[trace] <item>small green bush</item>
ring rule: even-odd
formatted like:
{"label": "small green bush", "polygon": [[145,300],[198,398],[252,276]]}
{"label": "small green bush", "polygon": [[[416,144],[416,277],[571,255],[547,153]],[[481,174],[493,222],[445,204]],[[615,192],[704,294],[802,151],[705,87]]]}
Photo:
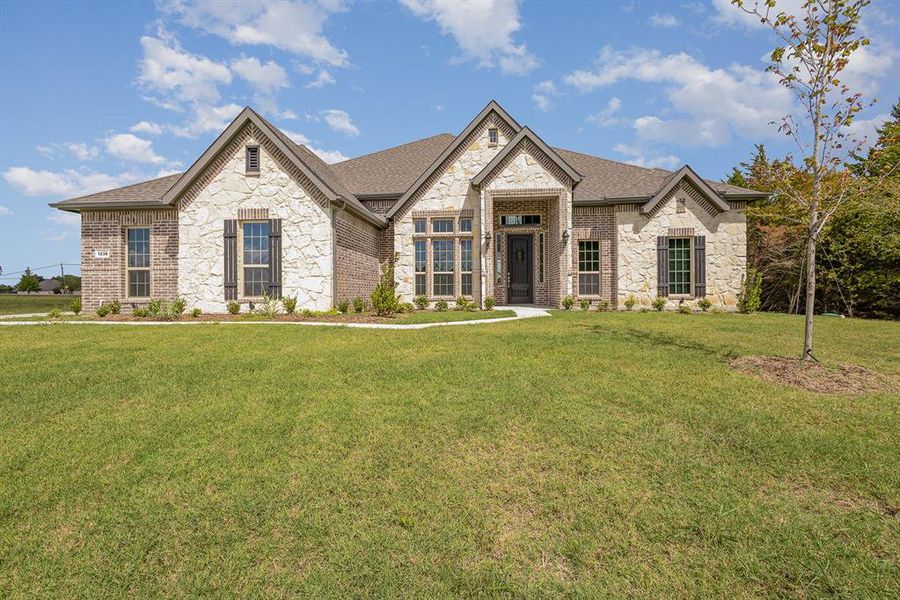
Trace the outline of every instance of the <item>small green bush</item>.
{"label": "small green bush", "polygon": [[61,316],[61,312],[57,309],[53,309],[48,313],[48,317],[51,319],[59,319]]}
{"label": "small green bush", "polygon": [[348,314],[350,307],[350,301],[347,299],[343,299],[339,301],[337,307],[338,311],[342,314]]}
{"label": "small green bush", "polygon": [[362,313],[365,309],[365,300],[360,297],[356,297],[353,301],[353,309],[355,313]]}
{"label": "small green bush", "polygon": [[429,304],[427,297],[423,293],[422,295],[416,296],[414,300],[415,304],[419,310],[423,310],[427,308]]}
{"label": "small green bush", "polygon": [[134,308],[132,312],[132,316],[138,318],[143,318],[149,316],[149,311],[144,308]]}
{"label": "small green bush", "polygon": [[82,310],[82,301],[80,297],[75,297],[72,301],[70,307],[71,311],[78,315]]}
{"label": "small green bush", "polygon": [[746,314],[758,311],[761,305],[761,291],[762,275],[752,268],[747,271],[746,276],[742,284],[738,299],[737,307],[739,312]]}
{"label": "small green bush", "polygon": [[572,309],[574,305],[574,300],[571,296],[567,296],[563,299],[562,304],[563,308],[568,311]]}
{"label": "small green bush", "polygon": [[404,313],[410,313],[417,309],[411,302],[406,302],[399,305],[399,312]]}
{"label": "small green bush", "polygon": [[629,295],[627,299],[623,303],[627,311],[632,311],[636,304],[636,300],[634,296],[633,295]]}
{"label": "small green bush", "polygon": [[580,307],[582,311],[589,311],[590,309],[590,304],[591,306],[590,300],[584,299],[583,298],[580,302]]}
{"label": "small green bush", "polygon": [[658,296],[653,300],[652,305],[656,311],[661,312],[665,309],[667,301],[665,296]]}
{"label": "small green bush", "polygon": [[397,311],[400,303],[399,297],[396,294],[394,276],[394,264],[397,258],[395,254],[394,261],[386,261],[382,267],[382,273],[378,283],[371,295],[371,303],[373,308],[378,316],[390,316]]}
{"label": "small green bush", "polygon": [[463,296],[459,296],[456,300],[454,310],[459,311],[467,311],[469,308],[470,302],[467,298]]}
{"label": "small green bush", "polygon": [[443,312],[448,310],[448,303],[444,300],[440,300],[435,303],[435,305],[434,309],[439,312]]}
{"label": "small green bush", "polygon": [[162,309],[162,302],[157,299],[151,299],[148,303],[147,308],[148,314],[154,317],[159,315]]}
{"label": "small green bush", "polygon": [[496,302],[495,297],[489,296],[484,299],[484,310],[489,311],[493,310],[495,306]]}
{"label": "small green bush", "polygon": [[237,315],[240,311],[240,305],[235,301],[231,301],[226,304],[228,314]]}
{"label": "small green bush", "polygon": [[191,313],[191,317],[193,318],[197,318],[201,316],[202,314],[202,310],[198,307],[196,307],[192,309]]}
{"label": "small green bush", "polygon": [[117,299],[112,301],[107,304],[110,314],[116,315],[120,314],[121,310],[121,302]]}
{"label": "small green bush", "polygon": [[598,303],[597,311],[601,312],[606,312],[611,310],[611,305],[609,301],[604,299]]}
{"label": "small green bush", "polygon": [[281,300],[285,313],[289,315],[293,315],[296,311],[297,299],[297,295],[289,297],[285,297]]}
{"label": "small green bush", "polygon": [[697,300],[697,306],[704,312],[708,311],[712,305],[711,301],[708,298],[704,297]]}
{"label": "small green bush", "polygon": [[268,318],[273,318],[281,312],[280,300],[273,296],[269,296],[268,294],[263,294],[262,300],[260,302],[256,307],[254,312],[258,315],[264,316]]}
{"label": "small green bush", "polygon": [[691,314],[692,312],[691,308],[686,304],[682,302],[682,303],[679,304],[678,311],[681,314]]}
{"label": "small green bush", "polygon": [[186,309],[186,302],[183,298],[179,297],[172,303],[172,312],[175,316],[179,316],[183,314]]}
{"label": "small green bush", "polygon": [[109,307],[105,305],[101,305],[101,306],[97,308],[96,313],[98,317],[103,318],[110,314],[110,309]]}

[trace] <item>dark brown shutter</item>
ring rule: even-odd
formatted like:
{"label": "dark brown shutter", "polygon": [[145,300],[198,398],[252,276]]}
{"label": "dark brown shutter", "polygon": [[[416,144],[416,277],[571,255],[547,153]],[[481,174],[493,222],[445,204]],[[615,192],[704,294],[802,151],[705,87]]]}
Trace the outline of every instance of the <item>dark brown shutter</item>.
{"label": "dark brown shutter", "polygon": [[269,222],[269,295],[279,299],[282,295],[282,251],[281,219],[270,219]]}
{"label": "dark brown shutter", "polygon": [[237,300],[237,220],[224,220],[224,296],[226,301]]}
{"label": "dark brown shutter", "polygon": [[706,263],[705,236],[695,236],[694,240],[695,262],[694,270],[695,276],[695,298],[701,298],[706,296]]}
{"label": "dark brown shutter", "polygon": [[667,297],[669,292],[669,273],[668,238],[665,236],[658,236],[657,255],[658,285],[657,296]]}

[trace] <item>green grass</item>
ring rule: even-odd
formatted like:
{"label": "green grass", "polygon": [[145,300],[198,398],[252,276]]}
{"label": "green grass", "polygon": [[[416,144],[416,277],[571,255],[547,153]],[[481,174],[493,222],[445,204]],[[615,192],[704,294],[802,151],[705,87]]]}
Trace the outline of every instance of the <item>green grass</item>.
{"label": "green grass", "polygon": [[399,316],[391,323],[402,324],[413,324],[443,322],[450,322],[476,320],[515,317],[515,312],[511,310],[495,310],[491,311],[476,311],[472,312],[462,311],[448,311],[444,312],[430,311],[417,311]]}
{"label": "green grass", "polygon": [[70,295],[36,295],[14,294],[0,294],[0,315],[15,314],[23,314],[43,312],[48,312],[54,309],[62,311],[69,311],[74,297]]}
{"label": "green grass", "polygon": [[[708,597],[793,596],[898,597],[900,593],[900,398],[892,395],[826,396],[766,383],[730,370],[725,357],[748,354],[799,354],[803,320],[779,315],[571,314],[482,326],[405,331],[260,326],[0,328],[0,555],[0,597],[229,595],[426,597],[575,595],[584,596]],[[827,363],[855,362],[893,377],[900,377],[900,324],[824,318],[816,321],[817,354]]]}

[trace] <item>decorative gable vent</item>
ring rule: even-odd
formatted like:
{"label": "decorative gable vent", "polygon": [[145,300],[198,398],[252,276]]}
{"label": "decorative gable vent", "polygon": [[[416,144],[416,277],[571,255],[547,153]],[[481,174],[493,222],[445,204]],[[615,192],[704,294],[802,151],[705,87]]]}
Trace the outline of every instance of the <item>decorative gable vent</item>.
{"label": "decorative gable vent", "polygon": [[259,146],[246,146],[246,173],[259,173],[260,169],[260,161]]}

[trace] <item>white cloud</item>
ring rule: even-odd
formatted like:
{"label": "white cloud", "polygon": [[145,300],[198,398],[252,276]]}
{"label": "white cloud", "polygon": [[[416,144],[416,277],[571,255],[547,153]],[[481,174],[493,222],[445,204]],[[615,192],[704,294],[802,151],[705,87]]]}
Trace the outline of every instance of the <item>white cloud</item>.
{"label": "white cloud", "polygon": [[335,79],[328,70],[321,69],[315,79],[304,87],[311,88],[320,88],[326,85],[331,85],[335,83]]}
{"label": "white cloud", "polygon": [[284,68],[272,60],[264,64],[254,57],[242,57],[231,62],[231,69],[260,92],[270,94],[289,85],[287,74]]}
{"label": "white cloud", "polygon": [[636,147],[625,144],[617,144],[614,148],[615,151],[628,157],[625,162],[637,166],[648,168],[660,168],[669,170],[679,165],[680,161],[679,157],[674,155],[664,155],[646,156],[642,150]]}
{"label": "white cloud", "polygon": [[845,128],[844,132],[850,140],[855,140],[861,143],[865,146],[869,146],[875,142],[878,138],[877,128],[881,126],[890,119],[890,115],[886,113],[882,113],[870,119],[855,119],[850,126]]}
{"label": "white cloud", "polygon": [[352,121],[350,116],[346,111],[334,109],[322,111],[323,117],[328,126],[336,131],[352,137],[360,135],[360,131]]}
{"label": "white cloud", "polygon": [[162,126],[148,121],[141,121],[129,128],[129,131],[136,133],[144,133],[150,135],[158,135],[162,134],[164,130]]}
{"label": "white cloud", "polygon": [[0,216],[11,216],[13,215],[13,211],[9,208],[5,206],[0,205]]}
{"label": "white cloud", "polygon": [[73,226],[78,226],[81,222],[81,218],[80,214],[56,210],[47,215],[47,220],[58,225]]}
{"label": "white cloud", "polygon": [[650,24],[655,27],[671,28],[676,27],[680,24],[679,20],[673,15],[669,13],[655,13],[650,18]]}
{"label": "white cloud", "polygon": [[304,145],[311,151],[320,157],[324,161],[329,164],[348,160],[348,157],[339,151],[335,150],[324,150],[311,145],[311,141],[308,137],[301,133],[282,129],[282,132],[298,144]]}
{"label": "white cloud", "polygon": [[36,171],[29,168],[16,166],[8,169],[3,173],[4,179],[18,191],[29,196],[76,196],[119,187],[142,180],[143,175],[132,173],[122,173],[118,175],[111,175],[95,172],[86,172],[69,169],[61,172],[53,172],[44,170]]}
{"label": "white cloud", "polygon": [[545,112],[552,108],[553,102],[551,100],[559,95],[557,88],[552,80],[544,80],[535,85],[533,89],[532,100],[538,109]]}
{"label": "white cloud", "polygon": [[53,158],[61,150],[65,150],[78,160],[84,161],[96,159],[99,155],[99,148],[82,143],[64,142],[66,143],[55,143],[40,145],[36,145],[36,150],[42,155],[48,158]]}
{"label": "white cloud", "polygon": [[239,0],[200,0],[193,2],[170,0],[162,3],[160,7],[164,13],[175,15],[185,25],[217,35],[236,45],[269,45],[282,50],[307,57],[317,62],[337,66],[349,65],[346,51],[336,48],[323,34],[324,25],[330,13],[345,10],[341,2],[313,2],[278,0],[267,2],[246,2]]}
{"label": "white cloud", "polygon": [[689,135],[678,138],[678,142],[685,145],[699,144],[713,146],[726,143],[732,131],[756,139],[766,136],[777,136],[777,129],[769,123],[779,120],[791,111],[791,94],[779,84],[775,76],[762,70],[734,64],[727,69],[707,67],[686,53],[666,55],[657,50],[637,48],[626,52],[614,52],[606,47],[601,53],[595,69],[574,71],[564,78],[565,82],[582,91],[587,92],[627,80],[666,85],[665,93],[675,111],[683,115],[682,119],[691,122],[704,135]]}
{"label": "white cloud", "polygon": [[[733,27],[741,27],[751,30],[767,27],[760,20],[760,18],[750,14],[731,3],[731,0],[712,0],[713,12],[711,20],[715,25]],[[786,12],[793,15],[799,14],[804,0],[777,0],[775,7],[770,13],[773,17],[780,12]],[[753,9],[756,4],[755,0],[749,0],[745,3],[748,9]],[[759,1],[761,11],[765,10],[764,3]]]}
{"label": "white cloud", "polygon": [[220,132],[225,129],[244,107],[234,104],[228,104],[220,106],[215,106],[207,104],[199,104],[194,107],[192,118],[189,122],[182,126],[175,126],[171,128],[172,132],[179,137],[191,138],[206,132]]}
{"label": "white cloud", "polygon": [[164,158],[156,154],[153,150],[152,143],[148,140],[138,137],[132,134],[116,134],[108,137],[105,141],[107,151],[113,156],[122,160],[139,163],[160,164],[166,161]]}
{"label": "white cloud", "polygon": [[464,60],[475,60],[480,67],[490,68],[498,66],[504,74],[524,75],[538,66],[539,60],[528,51],[525,43],[517,44],[512,37],[521,27],[518,0],[487,0],[467,2],[456,0],[400,0],[416,17],[437,22],[443,33],[452,35],[462,51]]}
{"label": "white cloud", "polygon": [[220,98],[219,85],[231,83],[232,75],[227,66],[200,55],[192,54],[183,50],[177,40],[171,35],[161,29],[157,37],[145,36],[141,38],[143,57],[140,62],[140,72],[137,82],[141,88],[152,94],[159,94],[163,98],[154,98],[160,105],[169,108],[179,108],[179,102],[199,102],[216,103]]}
{"label": "white cloud", "polygon": [[608,102],[607,106],[601,111],[597,113],[589,115],[586,119],[587,122],[596,124],[602,127],[609,127],[621,124],[625,120],[613,116],[620,110],[622,105],[621,100],[617,97],[612,97]]}

